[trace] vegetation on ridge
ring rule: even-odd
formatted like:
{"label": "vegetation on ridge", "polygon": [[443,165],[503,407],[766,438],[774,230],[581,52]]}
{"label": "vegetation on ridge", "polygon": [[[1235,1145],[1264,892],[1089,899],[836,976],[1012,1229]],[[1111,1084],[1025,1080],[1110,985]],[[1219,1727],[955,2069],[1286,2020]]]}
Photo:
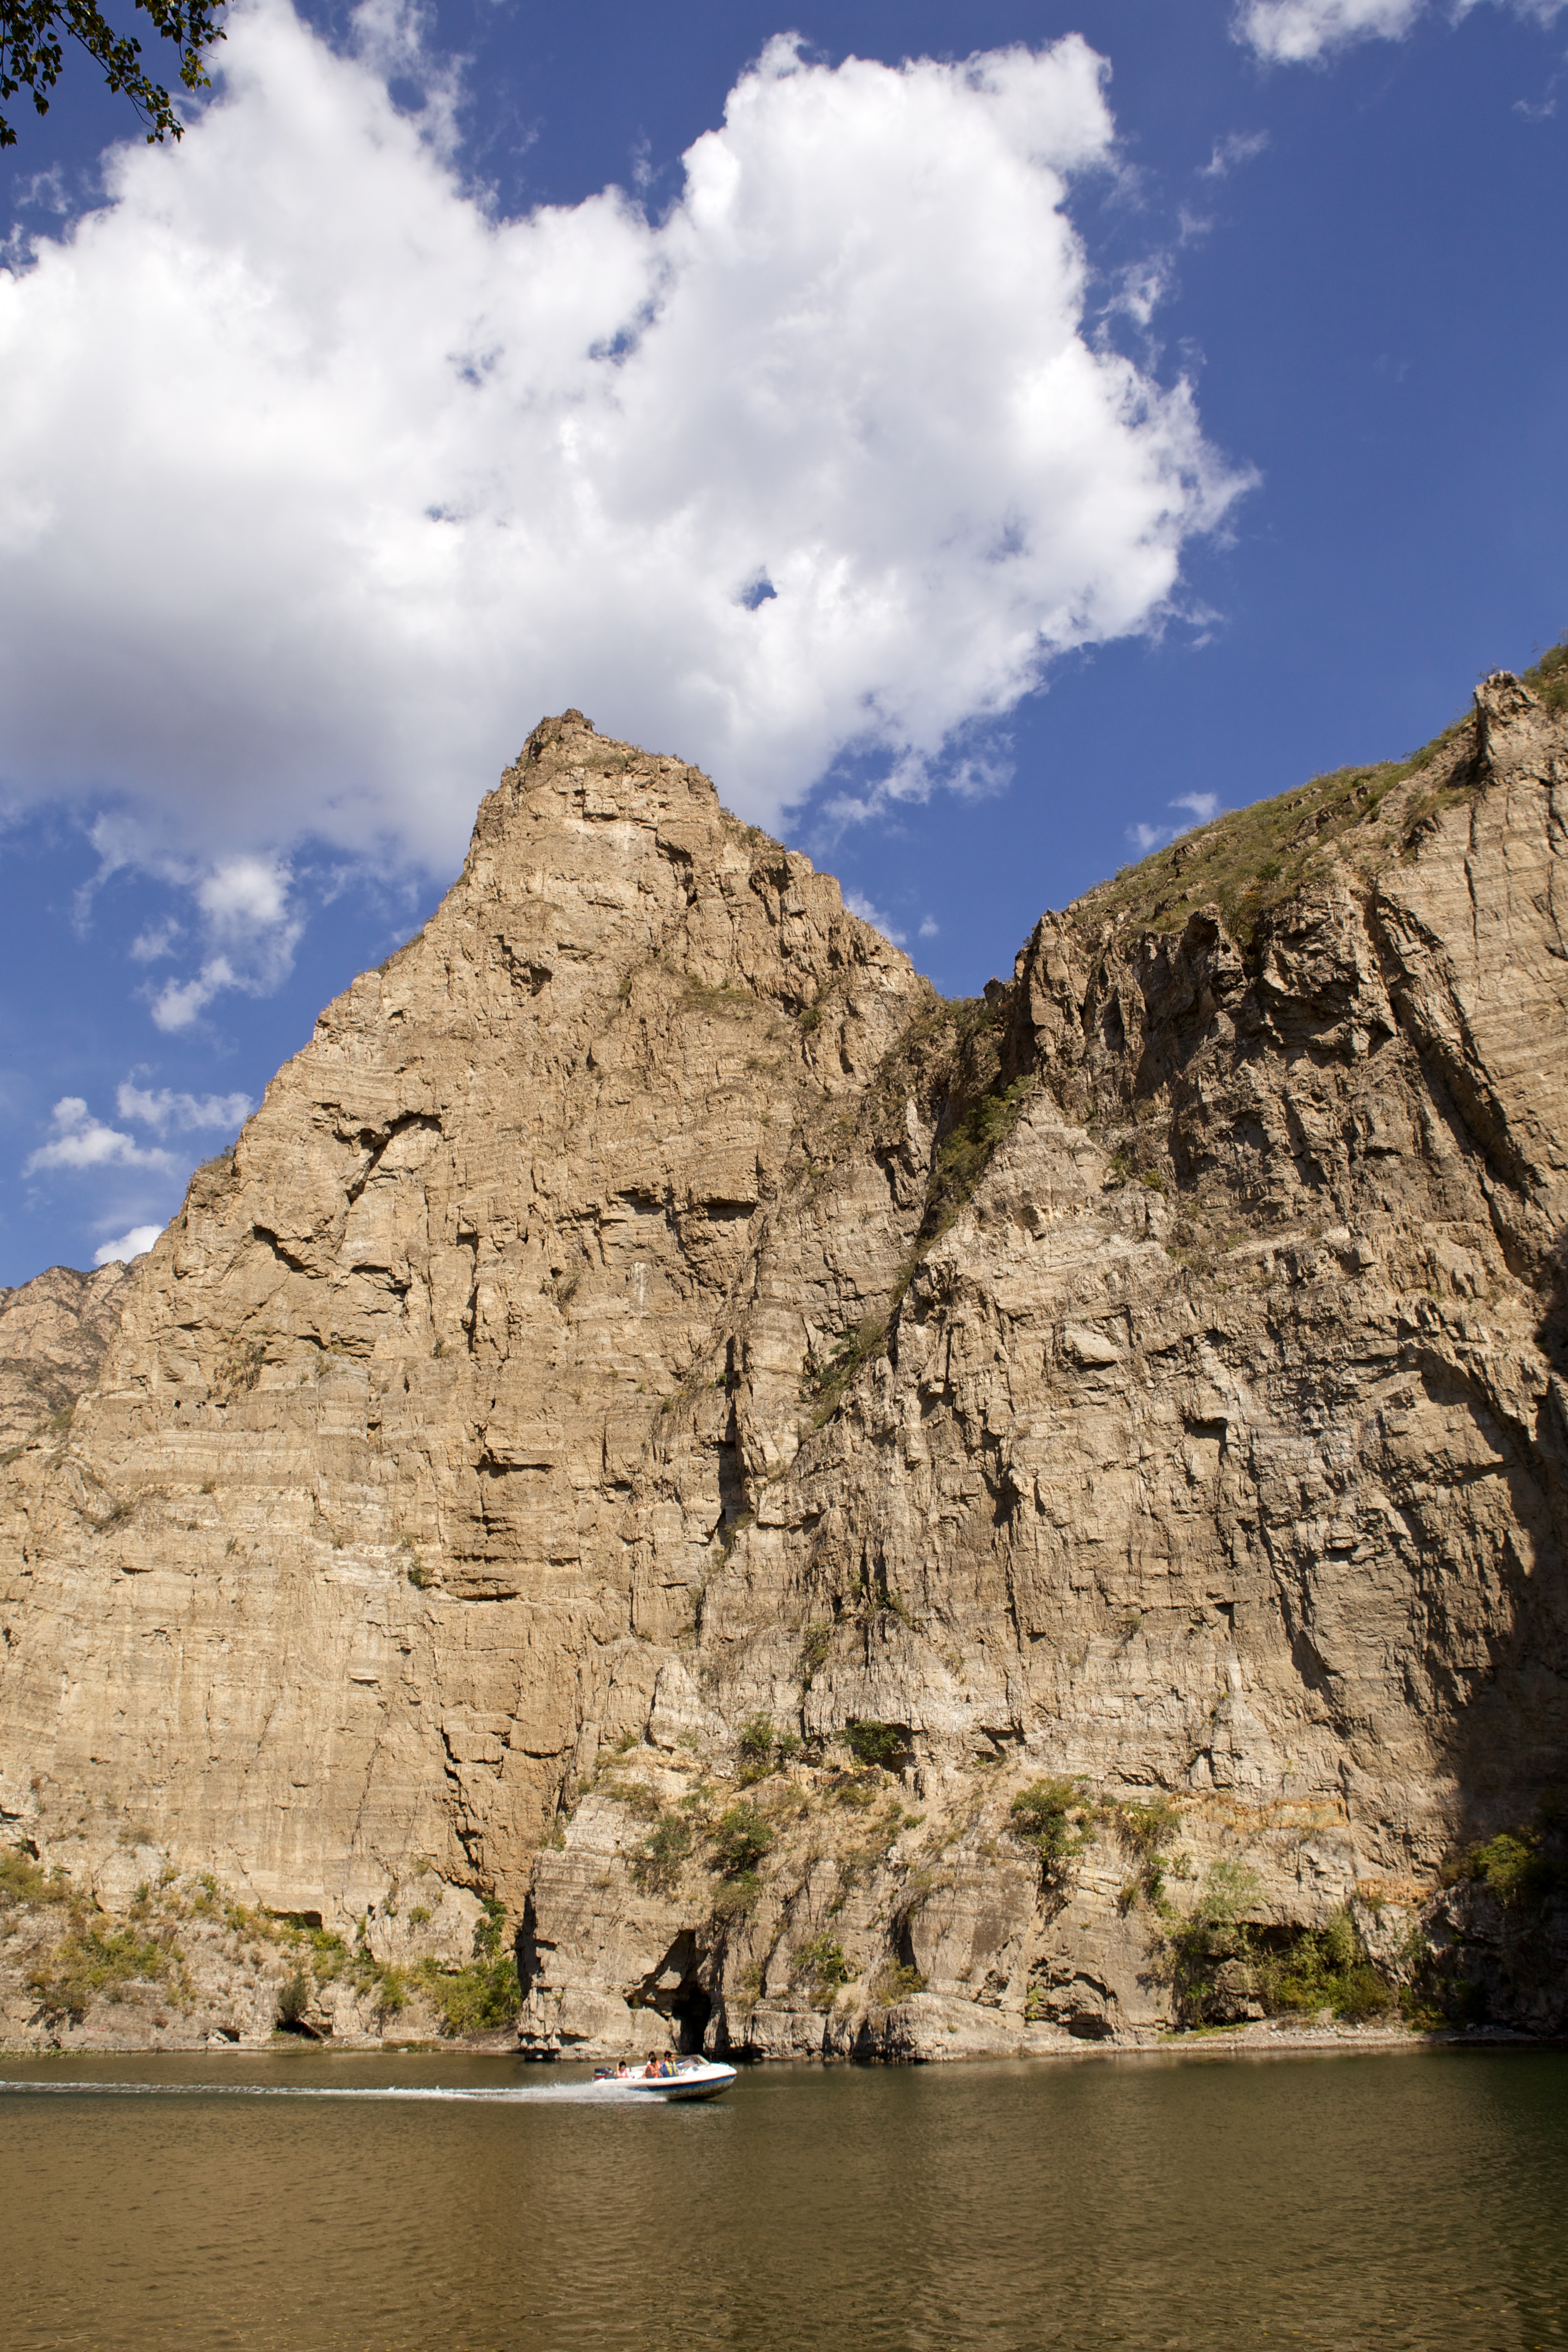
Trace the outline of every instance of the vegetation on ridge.
{"label": "vegetation on ridge", "polygon": [[[1297,788],[1220,814],[1086,892],[1072,911],[1160,932],[1179,930],[1193,913],[1206,906],[1217,906],[1232,935],[1248,945],[1262,916],[1326,873],[1331,849],[1372,872],[1398,853],[1427,817],[1474,789],[1466,763],[1474,744],[1474,715],[1466,714],[1404,760],[1342,767],[1314,777]],[[1552,712],[1568,710],[1568,638],[1566,635],[1521,674],[1523,681]],[[1390,803],[1390,794],[1425,775],[1427,787]]]}
{"label": "vegetation on ridge", "polygon": [[1396,803],[1400,822],[1391,828],[1380,823],[1391,793],[1417,775],[1435,768],[1433,808],[1450,792],[1460,797],[1452,780],[1473,740],[1473,720],[1458,720],[1407,760],[1336,769],[1272,798],[1224,814],[1087,892],[1071,910],[1080,919],[1100,918],[1159,933],[1180,930],[1194,911],[1217,907],[1231,935],[1249,945],[1262,916],[1327,874],[1330,850],[1353,850],[1371,871],[1393,856],[1428,807]]}
{"label": "vegetation on ridge", "polygon": [[1523,680],[1552,711],[1560,713],[1568,709],[1568,633],[1564,633],[1534,664],[1521,673]]}

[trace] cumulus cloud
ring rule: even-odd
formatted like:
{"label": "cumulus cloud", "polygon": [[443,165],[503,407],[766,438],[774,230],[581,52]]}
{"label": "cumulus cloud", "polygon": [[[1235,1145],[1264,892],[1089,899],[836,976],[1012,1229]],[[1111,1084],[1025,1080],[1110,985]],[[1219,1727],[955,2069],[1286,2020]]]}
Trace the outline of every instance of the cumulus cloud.
{"label": "cumulus cloud", "polygon": [[[1399,39],[1406,36],[1419,17],[1427,13],[1427,0],[1244,0],[1235,21],[1236,36],[1265,60],[1273,63],[1315,62],[1331,52],[1369,38]],[[1515,14],[1542,25],[1552,23],[1568,0],[1500,0]],[[1455,18],[1466,16],[1480,0],[1459,0],[1445,12]]]}
{"label": "cumulus cloud", "polygon": [[93,1263],[96,1268],[115,1262],[125,1262],[150,1250],[160,1236],[163,1227],[152,1224],[134,1226],[117,1239],[104,1243],[95,1251]]}
{"label": "cumulus cloud", "polygon": [[235,975],[226,958],[219,957],[207,960],[197,975],[184,982],[169,981],[152,1000],[152,1016],[158,1028],[167,1034],[174,1034],[193,1026],[212,1000],[224,990],[235,986]]}
{"label": "cumulus cloud", "polygon": [[[894,790],[925,791],[1068,647],[1159,627],[1178,594],[1184,545],[1219,525],[1246,478],[1208,446],[1187,384],[1164,385],[1085,331],[1087,257],[1065,208],[1072,179],[1114,158],[1103,64],[1079,37],[948,62],[813,64],[779,38],[731,91],[722,123],[689,149],[679,200],[658,219],[619,189],[505,221],[459,177],[451,89],[420,55],[411,16],[361,8],[352,50],[336,53],[281,0],[237,0],[216,94],[176,151],[126,145],[107,159],[108,201],[0,277],[0,675],[13,794],[122,795],[124,854],[179,856],[199,881],[200,961],[153,1000],[162,1028],[187,1027],[224,988],[271,986],[293,950],[287,845],[313,835],[352,851],[446,866],[460,852],[477,797],[538,715],[576,703],[607,730],[700,760],[742,810],[764,820],[804,794],[847,749],[881,762]],[[424,114],[399,112],[385,84],[388,72],[425,79]]]}
{"label": "cumulus cloud", "polygon": [[1237,36],[1268,62],[1305,62],[1316,60],[1327,51],[1371,37],[1395,39],[1404,37],[1426,5],[1426,0],[1248,0],[1237,16]]}
{"label": "cumulus cloud", "polygon": [[[218,951],[207,954],[195,977],[169,981],[152,999],[152,1015],[159,1029],[174,1033],[191,1026],[218,993],[234,989],[264,995],[288,975],[303,924],[289,900],[290,873],[277,856],[241,856],[224,859],[190,886],[209,948],[221,942]],[[132,941],[131,954],[140,961],[152,961],[173,950],[178,927],[168,927]]]}
{"label": "cumulus cloud", "polygon": [[116,1105],[121,1117],[153,1128],[161,1137],[172,1128],[180,1131],[218,1130],[231,1133],[240,1127],[255,1107],[251,1098],[242,1092],[198,1097],[163,1087],[155,1091],[138,1087],[128,1081],[119,1085]]}
{"label": "cumulus cloud", "polygon": [[31,1154],[23,1166],[25,1176],[47,1169],[84,1170],[112,1165],[137,1167],[172,1172],[175,1164],[167,1150],[140,1145],[132,1135],[112,1128],[92,1116],[84,1098],[68,1096],[56,1102],[51,1115],[52,1137]]}

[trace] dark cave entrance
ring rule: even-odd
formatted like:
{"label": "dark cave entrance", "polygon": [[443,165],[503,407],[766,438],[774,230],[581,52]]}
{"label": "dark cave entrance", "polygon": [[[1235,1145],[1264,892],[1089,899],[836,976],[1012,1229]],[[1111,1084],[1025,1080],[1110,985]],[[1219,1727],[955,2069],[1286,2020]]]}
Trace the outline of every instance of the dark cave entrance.
{"label": "dark cave entrance", "polygon": [[709,1994],[701,1986],[694,1983],[682,1986],[670,2001],[669,2013],[679,2031],[679,2048],[681,2054],[700,2054],[712,2005]]}
{"label": "dark cave entrance", "polygon": [[695,1930],[681,1930],[671,1944],[657,1969],[650,1972],[637,1993],[631,1996],[632,2005],[655,2011],[676,2029],[680,2054],[699,2054],[712,2011],[711,1999],[699,1979],[703,1958]]}

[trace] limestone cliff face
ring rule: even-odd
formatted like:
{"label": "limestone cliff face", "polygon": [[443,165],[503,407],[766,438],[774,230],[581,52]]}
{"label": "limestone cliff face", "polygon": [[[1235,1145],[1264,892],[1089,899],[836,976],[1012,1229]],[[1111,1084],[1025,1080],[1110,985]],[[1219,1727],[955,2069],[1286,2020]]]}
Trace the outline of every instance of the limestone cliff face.
{"label": "limestone cliff face", "polygon": [[93,1385],[119,1319],[127,1270],[116,1262],[89,1275],[56,1265],[26,1285],[0,1292],[0,1447],[7,1449],[33,1436],[43,1422],[67,1411],[85,1390]]}
{"label": "limestone cliff face", "polygon": [[[606,2050],[642,2035],[647,2008],[732,2049],[938,2054],[1149,2028],[1171,2011],[1145,1824],[1159,1812],[1174,1885],[1240,1864],[1262,1927],[1352,1910],[1370,1948],[1394,1955],[1406,1928],[1484,1944],[1477,1895],[1431,1905],[1444,1855],[1531,1813],[1563,1773],[1568,1716],[1563,1281],[1568,1026],[1561,875],[1568,727],[1503,677],[1431,762],[1304,793],[1248,889],[1222,869],[1239,821],[1226,820],[1037,927],[1006,986],[951,1009],[808,864],[730,820],[695,772],[599,739],[576,713],[542,726],[480,813],[466,871],[422,935],[337,1003],[130,1284],[98,1392],[12,1464],[4,1495],[0,1805],[40,1853],[92,1868],[125,1826],[277,1908],[359,1916],[412,1865],[504,1898],[519,1924],[531,2046]],[[1016,1793],[1052,1776],[1079,1784],[1079,1851],[1054,1868],[1016,1834]],[[1540,1954],[1501,2003],[1534,2025],[1562,2014]]]}
{"label": "limestone cliff face", "polygon": [[[412,1853],[522,1900],[531,1849],[615,1678],[616,1729],[647,1716],[637,1664],[688,1614],[718,1528],[742,1507],[735,1444],[667,1446],[668,1402],[685,1382],[712,1382],[715,1335],[763,1227],[804,1182],[814,1138],[861,1088],[930,989],[809,864],[734,823],[694,770],[601,740],[574,713],[542,728],[480,811],[465,873],[421,936],[323,1013],[311,1044],[276,1078],[226,1168],[200,1172],[175,1223],[132,1274],[121,1332],[68,1437],[37,1443],[13,1465],[5,1497],[4,1807],[30,1836],[110,1848],[126,1818],[276,1907],[357,1915]],[[900,1248],[874,1169],[842,1234],[795,1213],[793,1271],[834,1317],[856,1311],[859,1282]]]}

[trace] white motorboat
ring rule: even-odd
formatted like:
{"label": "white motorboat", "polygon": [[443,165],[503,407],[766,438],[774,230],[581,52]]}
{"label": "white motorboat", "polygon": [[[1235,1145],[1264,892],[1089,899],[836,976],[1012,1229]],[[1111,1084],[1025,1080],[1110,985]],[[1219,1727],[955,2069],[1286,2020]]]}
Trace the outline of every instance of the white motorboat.
{"label": "white motorboat", "polygon": [[709,2099],[722,2094],[736,2081],[736,2068],[719,2062],[689,2057],[678,2061],[673,2073],[649,2077],[639,2070],[618,2076],[613,2070],[596,2070],[592,2085],[587,2087],[610,2098],[629,2098],[664,2102]]}

